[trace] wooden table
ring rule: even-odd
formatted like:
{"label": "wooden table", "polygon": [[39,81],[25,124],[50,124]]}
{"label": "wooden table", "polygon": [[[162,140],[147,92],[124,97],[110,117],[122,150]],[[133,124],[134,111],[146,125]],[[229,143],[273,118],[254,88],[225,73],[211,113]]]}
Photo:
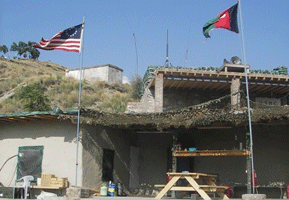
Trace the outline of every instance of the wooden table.
{"label": "wooden table", "polygon": [[64,191],[67,187],[50,186],[44,186],[32,185],[28,187],[31,189],[32,193],[31,197],[32,196],[34,196],[34,194],[33,190],[46,190],[50,191],[52,190],[57,191],[57,194],[61,196],[62,196],[66,193],[64,192],[63,194],[63,189]]}
{"label": "wooden table", "polygon": [[[191,191],[195,191],[205,200],[211,200],[211,199],[207,193],[216,193],[223,199],[229,199],[224,193],[224,191],[229,187],[225,186],[217,186],[215,182],[216,182],[217,175],[212,175],[201,173],[194,173],[191,172],[187,173],[166,173],[171,177],[172,177],[170,181],[165,185],[163,185],[164,187],[160,192],[155,198],[157,199],[161,199],[168,191],[182,191],[184,196],[185,192]],[[176,183],[181,179],[185,179],[189,182],[187,186],[176,186]]]}

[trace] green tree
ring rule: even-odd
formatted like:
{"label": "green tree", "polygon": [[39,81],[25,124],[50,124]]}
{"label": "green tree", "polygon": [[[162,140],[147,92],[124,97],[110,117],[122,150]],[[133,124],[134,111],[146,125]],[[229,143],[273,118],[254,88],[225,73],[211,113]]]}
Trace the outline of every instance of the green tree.
{"label": "green tree", "polygon": [[25,110],[30,112],[35,111],[46,111],[51,110],[51,108],[49,104],[50,103],[48,98],[45,94],[45,93],[47,90],[47,88],[41,84],[39,83],[35,83],[35,84],[24,87],[20,90],[19,97],[21,99],[23,99],[27,101],[27,104],[23,105]]}
{"label": "green tree", "polygon": [[0,53],[2,51],[5,55],[8,51],[8,49],[6,45],[2,45],[4,46],[0,46]]}
{"label": "green tree", "polygon": [[131,82],[132,90],[131,97],[137,100],[140,100],[141,96],[141,94],[142,80],[141,76],[137,75],[134,77],[133,78]]}
{"label": "green tree", "polygon": [[40,57],[40,52],[35,48],[32,46],[37,43],[35,42],[28,41],[27,45],[28,43],[28,52],[30,53],[29,58],[34,59],[38,59],[39,55]]}
{"label": "green tree", "polygon": [[28,50],[28,46],[25,42],[21,41],[19,41],[17,51],[18,51],[18,55],[21,56],[23,55],[21,54],[26,54],[26,53]]}
{"label": "green tree", "polygon": [[[10,51],[13,51],[18,52],[18,46],[14,41],[10,48]],[[17,53],[15,53],[15,58],[17,55]]]}

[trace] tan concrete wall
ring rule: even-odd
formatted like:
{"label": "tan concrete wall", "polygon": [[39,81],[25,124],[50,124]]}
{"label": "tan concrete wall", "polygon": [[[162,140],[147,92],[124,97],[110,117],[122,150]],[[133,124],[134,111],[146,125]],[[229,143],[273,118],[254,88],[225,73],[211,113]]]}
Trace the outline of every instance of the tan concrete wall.
{"label": "tan concrete wall", "polygon": [[[18,153],[18,147],[23,146],[44,146],[43,154],[42,169],[42,174],[54,174],[58,177],[68,177],[69,182],[75,186],[75,172],[76,150],[76,125],[69,122],[53,120],[39,120],[41,121],[21,122],[7,122],[0,124],[0,165],[2,166],[6,159]],[[13,158],[7,162],[0,174],[0,182],[6,186],[13,186],[16,175],[17,158]],[[82,186],[82,162],[79,158],[78,177],[78,185]],[[80,142],[79,145],[79,155],[82,155],[82,147]]]}
{"label": "tan concrete wall", "polygon": [[139,133],[137,142],[139,149],[140,164],[139,173],[140,185],[150,185],[152,186],[156,184],[161,184],[166,183],[166,179],[168,155],[168,148],[171,148],[172,140],[172,135],[168,133],[167,134],[159,133]]}
{"label": "tan concrete wall", "polygon": [[114,158],[114,184],[119,182],[123,183],[126,188],[128,188],[129,182],[129,164],[130,144],[133,144],[133,137],[130,133],[126,133],[121,130],[101,127],[87,126],[83,126],[82,129],[84,134],[83,135],[83,185],[88,188],[99,190],[102,184],[102,169],[103,149],[109,149],[115,151]]}

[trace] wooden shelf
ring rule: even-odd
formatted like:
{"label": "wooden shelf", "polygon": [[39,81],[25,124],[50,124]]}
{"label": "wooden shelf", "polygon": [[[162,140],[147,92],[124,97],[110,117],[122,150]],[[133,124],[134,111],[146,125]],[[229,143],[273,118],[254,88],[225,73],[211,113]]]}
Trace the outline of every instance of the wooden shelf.
{"label": "wooden shelf", "polygon": [[250,151],[246,150],[197,150],[195,151],[176,151],[172,153],[172,156],[177,157],[199,157],[220,156],[246,156],[250,155]]}

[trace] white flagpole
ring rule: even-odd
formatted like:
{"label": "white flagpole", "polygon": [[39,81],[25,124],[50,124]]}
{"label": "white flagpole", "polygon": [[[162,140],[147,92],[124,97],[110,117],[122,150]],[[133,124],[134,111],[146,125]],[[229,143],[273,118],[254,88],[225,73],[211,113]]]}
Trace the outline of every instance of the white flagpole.
{"label": "white flagpole", "polygon": [[244,38],[243,23],[242,19],[241,4],[241,0],[238,0],[239,4],[240,16],[241,32],[242,42],[243,55],[245,68],[245,72],[246,88],[247,99],[248,115],[249,124],[250,142],[251,162],[251,179],[252,189],[253,195],[255,192],[255,186],[254,173],[254,169],[253,152],[253,145],[252,128],[251,118],[250,105],[249,93],[248,80],[247,72],[246,59],[245,45]]}
{"label": "white flagpole", "polygon": [[81,89],[82,75],[83,57],[83,38],[85,19],[85,15],[84,13],[82,26],[81,33],[81,41],[80,50],[81,56],[80,60],[79,79],[79,91],[78,108],[78,113],[77,128],[77,132],[76,149],[76,160],[75,177],[75,188],[77,185],[78,167],[78,152],[79,140],[80,122],[80,118],[81,100]]}

